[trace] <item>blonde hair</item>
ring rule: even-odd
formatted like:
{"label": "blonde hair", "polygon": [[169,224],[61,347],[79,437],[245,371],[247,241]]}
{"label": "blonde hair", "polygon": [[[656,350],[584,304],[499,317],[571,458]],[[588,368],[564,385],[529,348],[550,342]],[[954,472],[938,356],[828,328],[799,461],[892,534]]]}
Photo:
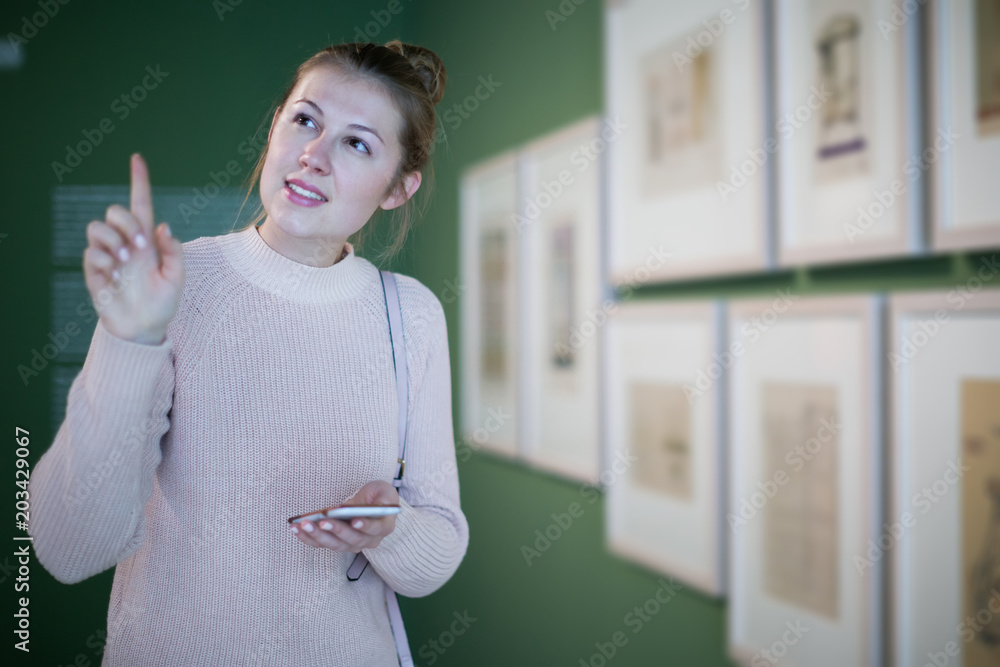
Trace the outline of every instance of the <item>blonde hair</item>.
{"label": "blonde hair", "polygon": [[[432,191],[433,170],[430,158],[437,139],[437,119],[434,108],[443,97],[446,79],[446,70],[440,58],[429,49],[392,40],[384,45],[369,43],[346,43],[327,47],[310,57],[297,68],[290,84],[275,107],[265,118],[272,118],[275,111],[283,108],[291,94],[307,73],[318,67],[334,67],[347,74],[378,83],[387,91],[403,121],[398,136],[402,154],[399,166],[387,190],[387,195],[402,186],[405,176],[411,172],[428,170],[423,175],[419,206],[411,197],[402,205],[393,210],[393,217],[399,221],[399,228],[391,245],[372,261],[379,263],[391,259],[399,253],[417,214],[423,214]],[[247,190],[240,213],[254,190],[258,188],[268,149],[266,145],[244,185]],[[367,224],[348,240],[359,251],[370,234],[372,225]],[[261,203],[255,212],[252,221],[242,229],[249,229],[265,219],[268,214]]]}

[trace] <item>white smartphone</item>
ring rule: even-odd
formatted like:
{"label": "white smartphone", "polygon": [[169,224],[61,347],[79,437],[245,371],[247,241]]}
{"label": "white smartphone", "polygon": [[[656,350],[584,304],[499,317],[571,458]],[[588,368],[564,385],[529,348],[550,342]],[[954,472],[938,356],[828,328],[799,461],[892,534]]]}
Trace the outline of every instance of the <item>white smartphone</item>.
{"label": "white smartphone", "polygon": [[351,519],[360,517],[371,518],[378,518],[398,514],[401,510],[401,506],[337,506],[289,518],[288,523],[299,523],[303,521],[318,521],[324,518]]}

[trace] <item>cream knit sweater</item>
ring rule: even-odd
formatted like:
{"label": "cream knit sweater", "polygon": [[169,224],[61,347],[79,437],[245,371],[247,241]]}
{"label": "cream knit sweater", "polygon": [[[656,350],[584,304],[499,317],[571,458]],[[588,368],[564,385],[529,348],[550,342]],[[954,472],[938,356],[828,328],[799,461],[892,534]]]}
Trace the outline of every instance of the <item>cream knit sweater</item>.
{"label": "cream knit sweater", "polygon": [[344,574],[355,555],[305,545],[290,533],[287,517],[347,501],[369,480],[391,480],[396,470],[397,403],[386,306],[377,267],[352,251],[332,267],[318,268],[295,262],[269,248],[255,227],[220,236],[199,238],[183,244],[186,278],[178,310],[161,345],[146,345],[117,338],[98,322],[83,369],[71,384],[65,419],[53,443],[34,468],[29,485],[31,537],[39,561],[59,582],[75,583],[117,565],[110,600],[104,666],[176,667],[245,665],[379,667],[398,665],[384,600],[383,580],[402,596],[421,597],[436,591],[454,574],[468,547],[468,525],[460,506],[453,433],[449,352],[443,308],[435,295],[414,278],[397,274],[409,376],[406,468],[395,529],[376,548],[363,550],[371,563],[359,581],[349,582]]}

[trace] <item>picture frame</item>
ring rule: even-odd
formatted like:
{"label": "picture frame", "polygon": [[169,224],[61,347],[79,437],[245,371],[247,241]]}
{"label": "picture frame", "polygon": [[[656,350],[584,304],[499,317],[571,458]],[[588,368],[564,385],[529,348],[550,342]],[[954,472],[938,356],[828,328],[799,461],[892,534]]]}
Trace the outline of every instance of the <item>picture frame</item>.
{"label": "picture frame", "polygon": [[[1000,289],[983,289],[982,273],[953,289],[894,295],[890,301],[891,331],[887,360],[892,383],[891,493],[889,517],[873,550],[892,563],[890,605],[891,666],[933,662],[975,667],[995,665],[1000,658],[1000,566],[995,556],[1000,516],[1000,355],[995,354],[1000,327]],[[994,263],[991,276],[1000,270]]]}
{"label": "picture frame", "polygon": [[921,158],[920,22],[915,10],[907,14],[892,0],[775,0],[774,22],[776,86],[776,127],[778,138],[778,260],[781,267],[855,261],[923,253],[926,248],[921,195],[928,166]]}
{"label": "picture frame", "polygon": [[730,303],[727,337],[734,356],[729,381],[729,497],[726,521],[730,541],[728,627],[729,655],[740,664],[756,666],[776,657],[785,665],[878,667],[883,664],[883,562],[858,571],[855,560],[879,534],[883,507],[882,366],[882,325],[884,299],[878,295],[800,297],[787,291],[772,299],[755,299]]}
{"label": "picture frame", "polygon": [[596,485],[600,460],[599,360],[600,356],[599,333],[607,317],[608,300],[602,304],[601,209],[602,157],[590,149],[608,123],[592,115],[530,142],[520,150],[521,198],[517,231],[523,243],[522,281],[523,369],[524,384],[521,397],[522,453],[528,463],[552,473]]}
{"label": "picture frame", "polygon": [[463,400],[461,410],[461,435],[475,447],[507,457],[519,457],[521,363],[520,308],[520,272],[521,242],[516,230],[518,206],[518,164],[516,152],[508,152],[471,166],[464,171],[460,180],[461,276],[468,292],[461,302]]}
{"label": "picture frame", "polygon": [[1000,194],[995,186],[995,174],[1000,172],[1000,82],[1000,6],[992,0],[954,0],[947,2],[932,0],[928,5],[929,42],[930,120],[934,143],[926,149],[933,152],[932,191],[933,246],[935,250],[946,251],[1000,247]]}
{"label": "picture frame", "polygon": [[[677,0],[632,0],[605,6],[605,87],[607,116],[620,131],[608,143],[608,277],[613,286],[759,271],[773,266],[772,210],[768,192],[773,178],[773,159],[752,160],[752,155],[770,145],[767,111],[771,80],[767,60],[769,2],[734,3],[730,0],[710,0],[694,3]],[[739,113],[723,113],[727,109],[739,109]]]}
{"label": "picture frame", "polygon": [[709,596],[718,597],[726,592],[726,537],[722,522],[725,500],[723,459],[724,355],[721,345],[724,311],[721,301],[664,302],[645,300],[619,304],[606,326],[606,457],[601,481],[605,489],[606,543],[609,551],[657,572],[672,576]]}

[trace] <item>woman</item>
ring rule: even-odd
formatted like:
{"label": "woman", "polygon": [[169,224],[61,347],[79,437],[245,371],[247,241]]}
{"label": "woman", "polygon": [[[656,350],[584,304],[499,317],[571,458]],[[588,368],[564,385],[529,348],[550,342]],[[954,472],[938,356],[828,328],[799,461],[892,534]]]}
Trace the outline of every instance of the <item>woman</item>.
{"label": "woman", "polygon": [[[385,299],[378,270],[347,242],[379,208],[388,210],[411,204],[435,138],[434,106],[442,97],[446,70],[433,52],[394,41],[385,45],[347,44],[326,48],[301,65],[273,117],[266,150],[256,167],[265,222],[225,235],[178,243],[164,222],[155,227],[147,168],[141,156],[132,156],[130,210],[111,205],[105,219],[88,224],[84,277],[100,316],[86,361],[69,392],[66,419],[32,475],[30,532],[39,562],[60,581],[73,584],[116,565],[103,665],[397,665],[384,599],[384,584],[406,597],[427,596],[455,573],[468,545],[468,525],[460,507],[452,425],[448,344],[442,305],[431,291],[412,277],[397,275],[409,377],[406,470],[401,492],[395,490],[397,402]],[[395,517],[289,525],[288,517],[339,504],[400,505]],[[353,583],[344,574],[359,551],[373,566]]]}

